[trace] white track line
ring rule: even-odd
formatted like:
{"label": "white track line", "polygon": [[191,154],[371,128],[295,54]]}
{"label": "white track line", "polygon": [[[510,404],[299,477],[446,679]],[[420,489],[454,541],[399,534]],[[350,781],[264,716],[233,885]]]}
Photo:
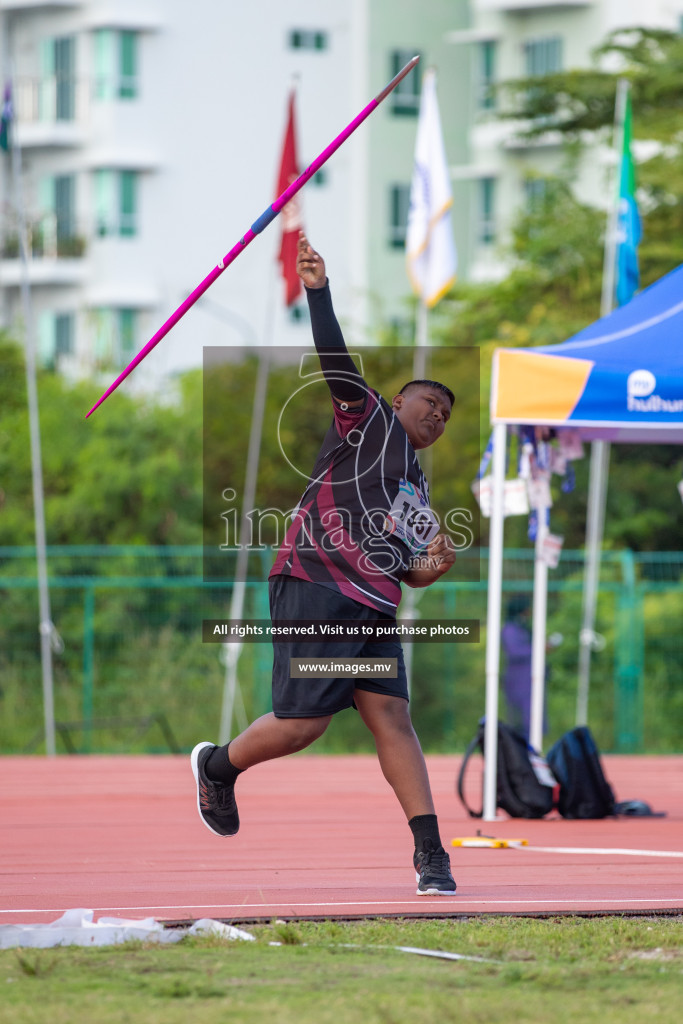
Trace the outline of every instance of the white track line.
{"label": "white track line", "polygon": [[583,848],[561,847],[523,846],[513,844],[510,848],[533,852],[544,852],[568,854],[607,855],[623,855],[674,858],[683,858],[683,852],[679,851],[644,850],[625,848]]}
{"label": "white track line", "polygon": [[[447,901],[442,898],[429,901],[422,899],[413,902],[403,901],[359,901],[302,903],[297,901],[274,901],[270,903],[248,904],[213,904],[207,905],[189,904],[173,906],[152,905],[103,907],[96,907],[97,914],[126,911],[182,911],[217,910],[235,916],[247,910],[266,911],[270,912],[270,908],[282,908],[287,907],[291,910],[351,907],[397,907],[403,912],[410,912],[426,907],[438,906],[445,910],[458,911],[466,907],[476,907],[482,909],[494,906],[580,906],[593,905],[597,906],[616,905],[620,907],[629,904],[655,904],[672,905],[672,909],[683,908],[683,892],[677,896],[666,898],[637,898],[625,897],[614,899],[555,899],[535,900],[523,899],[477,900],[457,896]],[[0,909],[0,915],[7,914],[65,913],[70,907]]]}

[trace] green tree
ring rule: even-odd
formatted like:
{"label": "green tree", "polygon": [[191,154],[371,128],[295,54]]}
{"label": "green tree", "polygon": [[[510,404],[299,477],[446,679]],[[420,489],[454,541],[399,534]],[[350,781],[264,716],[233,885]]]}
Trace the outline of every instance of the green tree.
{"label": "green tree", "polygon": [[594,53],[596,61],[620,62],[619,72],[595,67],[506,82],[499,87],[505,105],[500,116],[514,121],[519,135],[534,139],[552,133],[563,138],[567,158],[557,178],[548,180],[543,195],[518,213],[507,253],[512,270],[498,283],[471,285],[459,283],[441,308],[436,333],[451,343],[480,345],[486,352],[496,344],[531,346],[561,342],[599,316],[604,238],[606,219],[604,211],[578,201],[572,184],[581,154],[587,144],[612,143],[616,89],[619,76],[631,81],[634,142],[648,142],[648,156],[638,161],[638,195],[644,236],[639,247],[642,283],[645,287],[683,262],[683,134],[680,129],[683,106],[683,38],[675,33],[637,28],[613,33]]}
{"label": "green tree", "polygon": [[[131,398],[121,390],[87,421],[84,415],[97,396],[93,383],[71,385],[52,373],[42,372],[38,382],[47,539],[49,544],[85,544],[132,543],[161,544],[201,542],[201,373],[186,374],[179,380],[177,396],[162,403]],[[0,545],[33,544],[34,536],[29,431],[22,350],[4,338],[0,343]]]}
{"label": "green tree", "polygon": [[[501,282],[473,285],[459,282],[441,308],[433,332],[442,343],[479,346],[481,353],[481,433],[487,437],[491,356],[496,347],[549,345],[562,342],[600,317],[605,212],[579,201],[573,190],[575,172],[587,144],[612,143],[617,79],[624,76],[631,82],[634,140],[649,143],[638,164],[638,200],[644,227],[639,251],[643,287],[664,275],[683,262],[683,134],[680,129],[683,100],[683,38],[675,33],[638,28],[614,33],[594,52],[595,67],[506,82],[500,88],[504,117],[514,120],[518,134],[534,139],[552,132],[564,139],[565,161],[559,176],[546,182],[544,193],[517,216],[507,252],[511,271]],[[681,471],[681,451],[675,446],[613,446],[606,524],[606,543],[643,550],[666,550],[677,547],[683,520],[683,509],[675,485]],[[577,463],[577,486],[573,494],[563,494],[553,510],[553,530],[564,535],[566,547],[581,547],[584,540],[587,463]],[[515,518],[506,527],[506,544],[526,545],[526,522]]]}
{"label": "green tree", "polygon": [[649,142],[648,155],[638,160],[638,197],[644,229],[639,255],[643,285],[649,284],[683,262],[683,134],[680,127],[683,110],[683,35],[656,29],[632,28],[614,31],[594,52],[594,67],[507,82],[501,88],[506,104],[503,116],[520,123],[519,134],[531,138],[559,132],[563,139],[578,146],[599,141],[610,143],[614,120],[616,85],[618,78],[628,79],[631,87],[634,142]]}

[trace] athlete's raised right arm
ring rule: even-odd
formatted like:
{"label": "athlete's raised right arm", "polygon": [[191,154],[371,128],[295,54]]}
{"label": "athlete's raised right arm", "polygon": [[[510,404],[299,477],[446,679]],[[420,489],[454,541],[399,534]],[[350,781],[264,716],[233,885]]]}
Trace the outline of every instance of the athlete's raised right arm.
{"label": "athlete's raised right arm", "polygon": [[322,370],[333,397],[339,403],[343,402],[352,409],[362,406],[365,400],[367,388],[346,347],[342,332],[333,309],[324,260],[309,244],[302,230],[299,234],[297,254],[297,272],[305,286],[309,305],[314,343],[318,353]]}
{"label": "athlete's raised right arm", "polygon": [[300,229],[298,237],[296,270],[306,288],[312,290],[323,289],[327,283],[325,264],[322,256],[311,247],[304,232]]}

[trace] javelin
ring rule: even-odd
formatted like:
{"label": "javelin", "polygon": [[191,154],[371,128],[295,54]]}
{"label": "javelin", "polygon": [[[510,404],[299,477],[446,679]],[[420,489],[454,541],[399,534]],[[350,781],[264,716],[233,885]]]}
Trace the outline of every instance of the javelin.
{"label": "javelin", "polygon": [[258,218],[244,235],[210,272],[207,276],[181,304],[130,363],[85,416],[89,417],[163,338],[246,247],[277,215],[292,198],[400,82],[418,64],[419,56],[414,56],[391,81],[347,126],[313,161],[307,168]]}

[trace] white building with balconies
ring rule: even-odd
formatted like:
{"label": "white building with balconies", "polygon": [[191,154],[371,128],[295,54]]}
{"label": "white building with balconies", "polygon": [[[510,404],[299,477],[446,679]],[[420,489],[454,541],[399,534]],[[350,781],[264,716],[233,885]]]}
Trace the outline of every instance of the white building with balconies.
{"label": "white building with balconies", "polygon": [[[464,79],[445,34],[465,24],[466,0],[429,0],[418,6],[410,0],[321,0],[315,5],[262,0],[247,4],[176,0],[0,0],[0,74],[14,83],[15,139],[21,153],[21,183],[30,257],[26,271],[19,260],[17,197],[12,191],[9,155],[0,152],[0,195],[3,212],[0,245],[0,324],[21,333],[20,281],[28,273],[35,335],[42,360],[74,375],[98,373],[110,381],[243,234],[273,199],[285,128],[287,95],[296,82],[299,154],[301,169],[317,155],[390,79],[403,60],[418,52],[439,70],[444,109],[464,92]],[[371,323],[407,317],[409,289],[403,246],[421,79],[413,72],[301,192],[305,229],[327,259],[337,309],[352,340],[364,342]],[[160,385],[170,374],[201,363],[204,345],[309,344],[304,305],[286,311],[276,257],[281,230],[277,220],[236,261],[133,374],[130,386]],[[446,149],[453,163],[464,160],[465,125],[461,116],[445,115]]]}
{"label": "white building with balconies", "polygon": [[[460,239],[461,265],[464,275],[474,280],[494,280],[504,275],[508,266],[500,250],[509,238],[511,224],[534,190],[548,176],[557,173],[564,158],[559,139],[550,137],[528,142],[517,138],[515,122],[500,120],[491,87],[502,81],[591,66],[591,51],[613,30],[630,27],[649,27],[680,31],[683,17],[683,0],[652,0],[647,5],[640,0],[471,0],[468,27],[448,33],[453,48],[470,67],[469,150],[467,161],[452,168],[456,198],[472,212]],[[604,146],[589,151],[579,165],[576,183],[577,194],[585,201],[600,207],[607,203],[609,175],[614,155]]]}
{"label": "white building with balconies", "polygon": [[[500,277],[507,269],[500,247],[534,183],[556,171],[563,156],[554,139],[529,144],[516,140],[514,124],[499,119],[489,86],[499,81],[590,64],[590,50],[613,28],[641,25],[680,29],[683,0],[550,0],[388,0],[321,0],[314,6],[258,0],[250,5],[182,0],[0,0],[0,75],[13,81],[24,210],[27,221],[34,332],[43,361],[75,376],[101,370],[104,380],[125,364],[224,255],[273,199],[290,87],[296,82],[300,166],[310,162],[415,52],[422,54],[421,68],[435,64],[446,152],[452,169],[455,233],[461,278],[479,280]],[[378,326],[398,321],[411,341],[411,315],[403,246],[419,103],[420,74],[411,75],[301,192],[305,228],[328,262],[336,306],[351,341],[363,344]],[[308,344],[305,305],[285,310],[276,258],[281,228],[277,219],[225,273],[134,373],[129,386],[161,385],[171,373],[200,364],[204,345]],[[0,152],[0,325],[22,333],[18,223],[8,155]],[[584,200],[603,203],[609,154],[600,150],[582,164],[577,185]]]}

